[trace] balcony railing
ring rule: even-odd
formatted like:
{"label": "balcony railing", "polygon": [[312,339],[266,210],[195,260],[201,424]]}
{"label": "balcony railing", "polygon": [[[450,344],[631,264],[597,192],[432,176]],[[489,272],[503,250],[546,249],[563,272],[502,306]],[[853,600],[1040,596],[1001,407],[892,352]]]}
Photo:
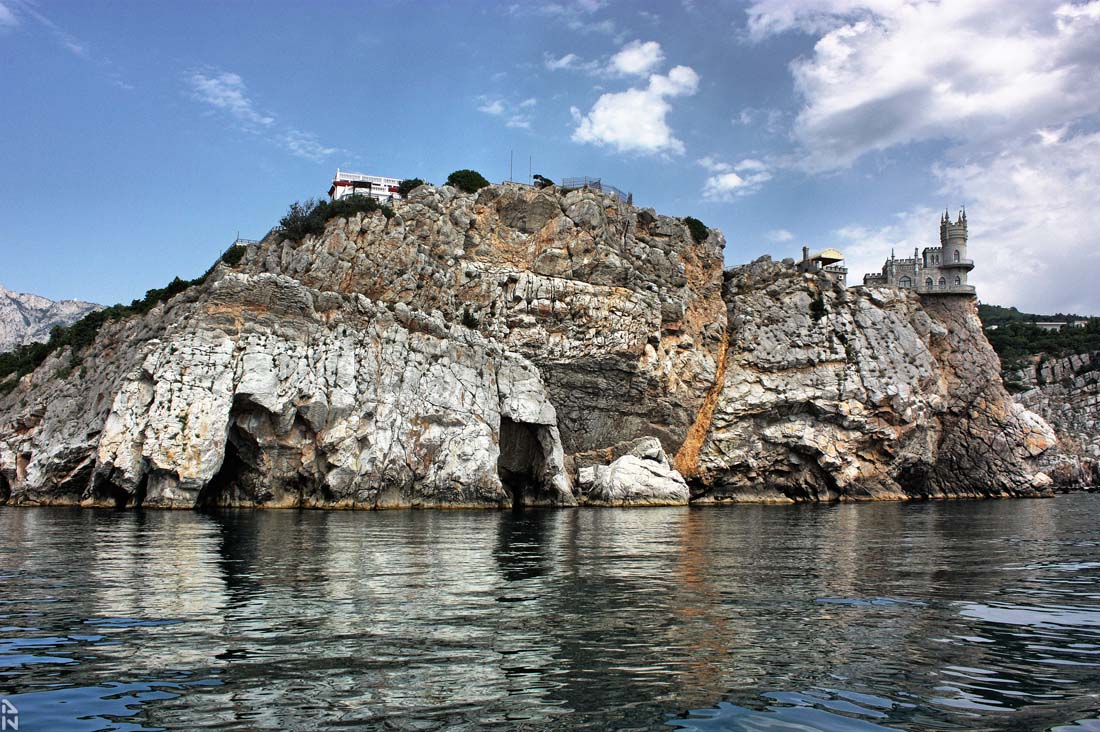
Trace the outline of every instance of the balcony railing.
{"label": "balcony railing", "polygon": [[962,285],[948,285],[944,287],[933,286],[932,288],[922,286],[915,288],[918,293],[927,295],[950,294],[976,294],[975,286],[964,284]]}

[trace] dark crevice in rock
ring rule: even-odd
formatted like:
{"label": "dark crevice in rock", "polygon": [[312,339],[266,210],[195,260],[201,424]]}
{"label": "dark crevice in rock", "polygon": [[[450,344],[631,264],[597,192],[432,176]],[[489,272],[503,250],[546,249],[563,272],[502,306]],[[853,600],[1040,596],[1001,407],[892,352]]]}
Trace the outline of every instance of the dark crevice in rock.
{"label": "dark crevice in rock", "polygon": [[125,508],[131,501],[133,497],[131,493],[113,480],[113,474],[98,473],[94,476],[91,489],[91,497],[95,503],[111,503],[117,508]]}
{"label": "dark crevice in rock", "polygon": [[133,505],[136,509],[142,507],[146,498],[149,479],[149,473],[145,472],[142,476],[138,484],[135,488],[133,494]]}
{"label": "dark crevice in rock", "polygon": [[0,505],[6,504],[11,496],[11,487],[8,478],[0,471]]}
{"label": "dark crevice in rock", "polygon": [[257,502],[263,498],[254,490],[258,483],[256,472],[253,466],[258,454],[258,446],[251,440],[233,422],[229,429],[222,464],[217,472],[201,490],[196,501],[196,507],[230,506]]}
{"label": "dark crevice in rock", "polygon": [[511,501],[514,508],[540,503],[553,498],[553,493],[543,482],[546,461],[543,452],[543,447],[539,439],[538,430],[545,427],[514,421],[502,415],[500,427],[498,474],[502,484]]}

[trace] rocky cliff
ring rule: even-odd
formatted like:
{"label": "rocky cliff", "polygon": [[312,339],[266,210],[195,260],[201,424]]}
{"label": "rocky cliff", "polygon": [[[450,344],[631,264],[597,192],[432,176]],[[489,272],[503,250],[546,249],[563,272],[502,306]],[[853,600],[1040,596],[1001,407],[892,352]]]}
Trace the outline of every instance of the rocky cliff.
{"label": "rocky cliff", "polygon": [[1023,389],[1015,398],[1022,406],[1042,416],[1054,429],[1058,438],[1058,449],[1045,453],[1039,463],[1061,489],[1100,485],[1100,353],[1085,353],[1059,358],[1036,358],[1025,368],[1011,375],[1011,381]]}
{"label": "rocky cliff", "polygon": [[21,503],[390,507],[681,503],[733,500],[816,500],[1037,494],[1050,482],[1030,466],[1054,440],[1044,421],[1014,404],[1001,385],[997,365],[968,299],[950,298],[922,306],[916,295],[885,290],[845,290],[823,277],[764,260],[723,273],[721,233],[696,241],[684,223],[591,191],[537,190],[508,183],[468,195],[449,187],[417,189],[388,216],[379,212],[329,220],[323,233],[295,240],[276,230],[233,267],[220,265],[201,283],[138,317],[108,323],[91,346],[76,354],[60,351],[0,399],[0,498]]}
{"label": "rocky cliff", "polygon": [[31,294],[17,293],[0,286],[0,353],[12,350],[19,346],[34,342],[44,342],[49,338],[50,330],[56,326],[67,326],[89,313],[102,307],[96,304],[74,300],[53,301],[47,298]]}

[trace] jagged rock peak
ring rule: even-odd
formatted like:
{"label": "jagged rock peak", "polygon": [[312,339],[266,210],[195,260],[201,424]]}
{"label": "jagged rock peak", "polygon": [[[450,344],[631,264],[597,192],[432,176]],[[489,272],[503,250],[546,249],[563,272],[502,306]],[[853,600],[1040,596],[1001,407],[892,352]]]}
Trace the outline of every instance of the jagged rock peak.
{"label": "jagged rock peak", "polygon": [[0,285],[0,353],[12,350],[22,345],[48,340],[52,328],[56,326],[68,326],[85,315],[103,307],[97,304],[76,300],[65,300],[55,301],[38,295],[14,292]]}

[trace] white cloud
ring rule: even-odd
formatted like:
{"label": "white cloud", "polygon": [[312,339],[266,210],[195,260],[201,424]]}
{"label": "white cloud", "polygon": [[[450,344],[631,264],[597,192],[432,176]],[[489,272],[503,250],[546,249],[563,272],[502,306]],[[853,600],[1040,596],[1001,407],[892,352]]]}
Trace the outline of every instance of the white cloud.
{"label": "white cloud", "polygon": [[248,95],[243,80],[238,74],[230,72],[196,72],[191,73],[187,78],[194,99],[227,112],[245,127],[251,129],[267,127],[273,124],[275,120],[272,116],[259,112]]}
{"label": "white cloud", "polygon": [[11,28],[18,26],[20,23],[18,18],[13,11],[2,3],[0,3],[0,28],[6,27]]}
{"label": "white cloud", "polygon": [[750,194],[758,190],[766,182],[772,178],[772,174],[766,164],[756,159],[744,159],[733,165],[707,156],[698,161],[701,166],[715,174],[707,178],[702,192],[704,199],[712,201],[729,201],[736,197]]}
{"label": "white cloud", "polygon": [[795,238],[793,233],[788,230],[780,228],[767,232],[766,237],[769,242],[776,243],[783,243],[791,241]]}
{"label": "white cloud", "polygon": [[715,173],[725,172],[732,170],[732,166],[728,163],[720,161],[710,156],[705,156],[697,161],[701,166],[710,172]]}
{"label": "white cloud", "polygon": [[743,109],[731,120],[734,125],[749,126],[762,121],[765,130],[771,134],[778,134],[784,131],[784,114],[781,110],[770,108],[755,108],[749,107]]}
{"label": "white cloud", "polygon": [[643,42],[636,40],[625,45],[615,54],[611,58],[609,64],[609,70],[622,75],[645,75],[659,67],[664,60],[665,56],[659,43],[653,41]]}
{"label": "white cloud", "polygon": [[568,53],[558,58],[556,58],[548,53],[544,55],[544,65],[547,70],[553,71],[574,68],[580,62],[580,58],[575,53]]}
{"label": "white cloud", "polygon": [[544,52],[543,65],[549,71],[569,70],[582,72],[594,76],[610,77],[643,76],[657,69],[665,61],[665,55],[659,43],[652,41],[643,42],[637,39],[624,45],[615,53],[609,57],[586,61],[576,54],[571,52],[559,57]]}
{"label": "white cloud", "polygon": [[667,121],[668,114],[671,110],[670,98],[693,95],[698,89],[699,75],[688,66],[675,66],[666,75],[652,74],[646,88],[634,88],[621,92],[603,94],[585,116],[574,106],[571,111],[577,125],[571,138],[576,142],[610,146],[621,152],[662,153],[683,153],[683,143],[674,137]]}
{"label": "white cloud", "polygon": [[290,152],[300,157],[317,162],[321,162],[328,157],[338,152],[338,148],[327,147],[321,144],[316,136],[311,133],[302,132],[292,128],[285,134],[283,139],[286,147]]}
{"label": "white cloud", "polygon": [[192,99],[228,115],[241,130],[261,136],[296,156],[316,162],[320,162],[338,152],[339,148],[328,147],[320,143],[316,135],[290,127],[279,129],[275,116],[260,109],[250,97],[242,77],[235,73],[209,69],[187,73],[185,77]]}
{"label": "white cloud", "polygon": [[491,116],[505,118],[505,127],[524,129],[530,129],[532,121],[530,112],[537,104],[537,98],[527,98],[517,103],[498,97],[480,96],[478,100],[482,103],[477,110]]}
{"label": "white cloud", "polygon": [[478,111],[491,115],[496,116],[502,115],[505,110],[504,102],[500,99],[486,100],[482,105],[478,107]]}
{"label": "white cloud", "polygon": [[788,30],[819,35],[811,55],[795,60],[790,67],[803,105],[794,125],[794,136],[804,149],[804,165],[815,171],[848,166],[864,154],[922,140],[945,139],[979,145],[1014,138],[1026,131],[1056,126],[1100,111],[1100,95],[1093,93],[1100,79],[1100,0],[1073,4],[1056,0],[945,2],[926,0],[757,0],[748,10],[748,35],[757,40]]}
{"label": "white cloud", "polygon": [[596,20],[593,16],[607,5],[603,0],[575,0],[569,2],[518,3],[509,6],[507,12],[513,16],[524,16],[539,15],[553,19],[563,24],[571,30],[581,33],[598,33],[614,35],[617,29],[614,21],[610,19]]}

